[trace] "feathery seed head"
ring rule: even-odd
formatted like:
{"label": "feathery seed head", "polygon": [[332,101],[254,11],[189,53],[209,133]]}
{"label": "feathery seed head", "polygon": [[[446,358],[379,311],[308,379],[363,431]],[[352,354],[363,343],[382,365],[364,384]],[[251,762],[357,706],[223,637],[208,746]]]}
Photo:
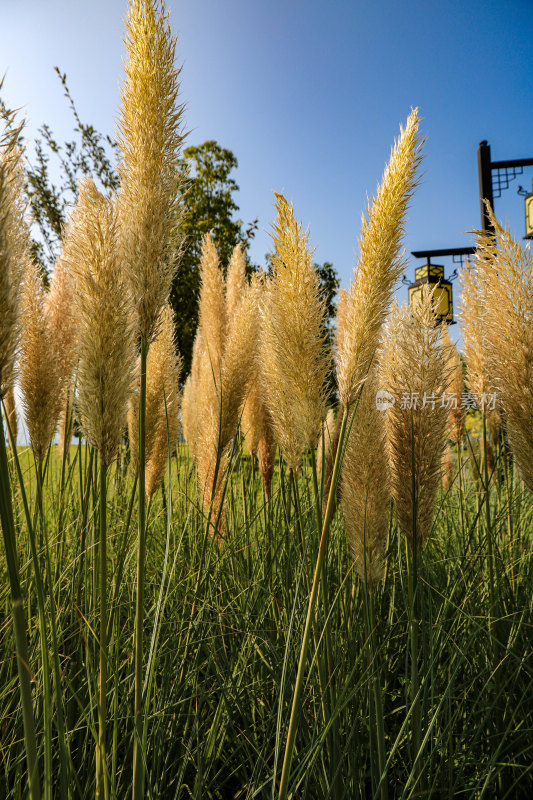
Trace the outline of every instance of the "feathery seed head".
{"label": "feathery seed head", "polygon": [[60,411],[62,386],[60,365],[56,353],[55,341],[52,334],[49,315],[46,304],[46,294],[39,269],[33,260],[28,259],[24,277],[24,286],[21,313],[21,325],[22,331],[19,361],[19,379],[22,392],[25,417],[32,448],[38,463],[43,461],[56,429]]}
{"label": "feathery seed head", "polygon": [[455,345],[451,340],[449,334],[448,327],[444,322],[442,325],[442,343],[446,359],[446,370],[449,375],[449,383],[448,390],[450,395],[456,398],[457,406],[451,405],[448,415],[448,434],[453,443],[461,443],[464,435],[465,413],[461,400],[464,391],[463,368],[460,356]]}
{"label": "feathery seed head", "polygon": [[181,197],[185,180],[179,164],[184,137],[183,124],[184,105],[178,103],[180,69],[175,66],[175,39],[172,35],[163,0],[130,0],[127,20],[125,41],[128,57],[125,67],[126,76],[122,87],[118,139],[121,155],[119,170],[121,186],[118,196],[121,246],[137,321],[138,332],[149,342],[153,336],[161,310],[167,299],[174,274]]}
{"label": "feathery seed head", "polygon": [[12,450],[16,449],[18,430],[18,423],[16,406],[15,401],[14,387],[11,384],[7,389],[4,396],[4,400],[6,416],[9,423],[10,433],[9,439]]}
{"label": "feathery seed head", "polygon": [[359,400],[353,425],[347,440],[341,475],[341,496],[348,540],[360,578],[367,581],[369,588],[373,588],[382,577],[384,567],[383,560],[389,524],[390,489],[384,413],[376,408],[376,393],[379,387],[377,370],[375,365],[370,371]]}
{"label": "feathery seed head", "polygon": [[239,242],[234,249],[228,267],[226,283],[226,307],[227,319],[231,320],[239,304],[243,297],[245,289],[247,285],[246,276],[246,261],[243,246]]}
{"label": "feathery seed head", "polygon": [[174,328],[173,315],[170,306],[166,305],[162,311],[159,332],[149,351],[147,365],[147,418],[146,427],[154,430],[150,434],[150,451],[147,455],[146,466],[146,492],[149,499],[161,483],[168,460],[168,450],[173,451],[177,442],[179,430],[179,381],[181,370],[181,359],[177,356],[174,341]]}
{"label": "feathery seed head", "polygon": [[246,395],[246,390],[254,370],[256,357],[256,347],[259,334],[259,319],[258,306],[261,289],[260,279],[253,275],[250,285],[246,285],[242,298],[237,304],[229,325],[222,366],[221,396],[220,447],[225,448],[236,435],[240,414]]}
{"label": "feathery seed head", "polygon": [[318,474],[320,474],[326,461],[331,458],[333,447],[333,442],[336,424],[336,415],[334,409],[330,408],[324,421],[318,443],[316,459],[316,465]]}
{"label": "feathery seed head", "polygon": [[302,233],[302,225],[295,220],[292,207],[281,194],[276,194],[277,219],[273,231],[275,251],[273,259],[273,277],[264,290],[261,311],[262,324],[260,345],[261,379],[266,405],[272,417],[275,438],[291,468],[298,470],[304,450],[310,446],[315,447],[325,409],[325,395],[324,386],[328,367],[324,338],[324,300],[321,296],[318,276],[312,264],[312,253],[309,249],[307,233]]}
{"label": "feathery seed head", "polygon": [[203,239],[200,263],[200,274],[201,282],[199,306],[199,327],[202,337],[202,346],[207,354],[207,359],[216,383],[220,383],[221,370],[227,331],[227,320],[225,300],[225,286],[223,274],[220,268],[218,254],[211,235],[207,234]]}
{"label": "feathery seed head", "polygon": [[352,404],[373,360],[378,345],[382,327],[390,306],[393,290],[404,268],[404,263],[400,256],[400,249],[408,203],[417,184],[417,173],[422,158],[421,153],[422,141],[419,135],[419,123],[418,108],[409,115],[405,129],[401,128],[401,134],[393,149],[376,196],[367,209],[367,216],[363,216],[359,247],[358,264],[352,280],[347,305],[342,343],[337,354],[337,370],[340,399],[345,408]]}
{"label": "feathery seed head", "polygon": [[77,351],[78,361],[78,406],[80,421],[87,440],[97,448],[103,464],[108,467],[114,457],[125,425],[127,404],[132,385],[135,354],[131,307],[131,298],[119,259],[117,214],[114,204],[99,192],[92,181],[88,180],[81,184],[79,199],[80,213],[77,217],[75,235],[70,250],[70,257],[76,281],[74,306],[78,335]]}
{"label": "feathery seed head", "polygon": [[[423,292],[421,300],[412,307],[393,307],[385,333],[380,359],[382,387],[393,395],[395,402],[385,413],[385,420],[392,490],[400,526],[412,547],[415,533],[417,548],[421,547],[430,529],[433,518],[435,499],[441,476],[441,459],[446,440],[447,424],[447,410],[438,399],[447,388],[446,359],[432,307],[430,292]],[[402,399],[405,395],[418,400],[403,403]],[[411,495],[414,484],[415,498]]]}
{"label": "feathery seed head", "polygon": [[15,131],[8,130],[0,136],[0,399],[13,381],[13,373],[19,337],[19,320],[23,274],[29,259],[29,228],[25,219],[27,203],[24,198],[24,175],[21,154],[16,142]]}
{"label": "feathery seed head", "polygon": [[[491,218],[496,234],[478,233],[474,276],[479,280],[484,306],[484,330],[485,334],[483,355],[491,383],[491,390],[496,392],[505,422],[511,448],[522,476],[527,486],[533,491],[533,439],[531,423],[533,412],[533,257],[529,246],[524,247],[513,237],[508,229],[502,227],[491,212]],[[494,420],[488,420],[490,427],[495,427]],[[466,307],[468,299],[465,295],[464,302]]]}

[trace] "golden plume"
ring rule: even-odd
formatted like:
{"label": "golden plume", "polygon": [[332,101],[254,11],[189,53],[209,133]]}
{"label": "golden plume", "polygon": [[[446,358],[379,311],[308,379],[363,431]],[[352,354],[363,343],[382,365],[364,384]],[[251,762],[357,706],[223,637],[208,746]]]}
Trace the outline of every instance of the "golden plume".
{"label": "golden plume", "polygon": [[238,303],[229,324],[222,366],[221,396],[220,447],[225,448],[236,435],[240,414],[246,395],[246,389],[255,366],[256,354],[256,346],[259,334],[259,323],[258,304],[261,291],[260,278],[254,274],[249,285],[247,284],[242,297]]}
{"label": "golden plume", "polygon": [[80,185],[79,204],[81,212],[76,219],[76,228],[70,252],[70,256],[75,278],[74,310],[78,332],[77,350],[78,368],[77,404],[81,426],[89,443],[96,447],[104,467],[108,467],[115,455],[126,421],[127,404],[132,385],[135,354],[133,332],[131,299],[121,266],[118,246],[118,226],[115,205],[99,192],[90,179]]}
{"label": "golden plume", "polygon": [[194,340],[192,357],[191,370],[184,387],[182,397],[182,424],[184,436],[188,445],[190,456],[196,458],[196,450],[199,412],[198,407],[198,395],[201,371],[201,365],[204,351],[202,334],[200,329],[198,329]]}
{"label": "golden plume", "polygon": [[424,291],[420,300],[412,307],[393,307],[384,336],[383,351],[380,356],[381,386],[393,396],[395,402],[386,412],[386,428],[392,491],[400,527],[413,547],[415,536],[417,549],[422,546],[432,524],[435,500],[441,476],[441,460],[446,440],[448,411],[442,401],[442,394],[447,391],[446,358],[433,310],[430,293]]}
{"label": "golden plume", "polygon": [[369,373],[357,406],[356,416],[347,441],[341,476],[341,499],[348,540],[359,576],[372,589],[384,575],[384,555],[389,525],[390,490],[385,425],[385,413],[376,407],[376,394],[379,387],[376,366]]}
{"label": "golden plume", "polygon": [[275,463],[275,450],[276,446],[273,433],[273,427],[269,416],[267,416],[268,424],[265,425],[263,432],[258,444],[258,451],[257,451],[259,467],[266,498],[269,500],[271,496],[271,489]]}
{"label": "golden plume", "polygon": [[63,234],[61,251],[55,263],[48,293],[46,299],[46,308],[49,319],[51,335],[54,341],[61,386],[61,395],[58,399],[60,412],[59,417],[59,432],[58,449],[61,457],[63,457],[65,448],[70,444],[72,433],[72,412],[74,373],[76,361],[77,334],[74,310],[74,280],[69,250],[75,237],[76,226],[75,221],[79,210],[76,204]]}
{"label": "golden plume", "polygon": [[41,272],[33,261],[28,258],[25,272],[21,314],[21,326],[22,330],[19,359],[19,381],[22,392],[22,402],[31,445],[38,463],[42,463],[55,432],[61,407],[61,392],[62,388],[60,367],[46,305],[46,292],[43,285]]}
{"label": "golden plume", "polygon": [[[466,412],[462,400],[465,389],[464,384],[462,362],[456,347],[450,338],[447,325],[442,323],[442,342],[446,359],[446,371],[449,376],[448,396],[446,401],[448,410],[448,438],[461,449],[464,434],[465,416]],[[443,486],[446,491],[450,488],[454,472],[454,463],[452,451],[448,441],[443,456],[442,464]]]}
{"label": "golden plume", "polygon": [[[189,395],[190,412],[185,411],[197,467],[204,508],[209,509],[213,503],[213,515],[217,516],[220,505],[223,478],[229,456],[229,447],[236,434],[247,385],[253,368],[259,321],[257,311],[260,281],[254,277],[250,285],[244,282],[244,261],[238,251],[234,252],[228,276],[232,283],[227,286],[219,266],[218,257],[212,238],[208,235],[204,239],[200,265],[201,287],[199,307],[199,328],[194,348]],[[228,307],[232,309],[231,318],[228,314]]]}
{"label": "golden plume", "polygon": [[324,337],[324,300],[321,295],[318,276],[313,266],[307,233],[302,233],[302,225],[295,219],[292,207],[281,194],[275,193],[277,217],[273,230],[274,254],[272,261],[273,277],[265,288],[261,310],[262,323],[260,347],[261,374],[265,403],[271,415],[275,438],[290,468],[298,470],[305,448],[316,446],[325,409],[325,382],[328,366]]}
{"label": "golden plume", "polygon": [[446,359],[446,372],[449,376],[448,383],[448,398],[449,402],[448,413],[448,435],[453,443],[461,445],[464,434],[465,414],[465,408],[462,401],[465,389],[464,384],[462,362],[456,347],[450,338],[447,325],[442,323],[442,343]]}
{"label": "golden plume", "polygon": [[346,324],[346,320],[348,303],[348,292],[344,287],[339,290],[337,309],[335,343],[335,353],[338,354],[343,350],[344,334]]}
{"label": "golden plume", "polygon": [[533,349],[533,259],[529,246],[524,248],[511,234],[507,228],[503,228],[491,212],[491,219],[496,234],[478,233],[475,266],[475,274],[481,285],[484,304],[485,344],[484,354],[490,376],[491,388],[497,395],[498,402],[501,407],[511,448],[524,482],[533,491],[533,438],[531,424],[533,416],[533,364],[531,356]]}
{"label": "golden plume", "polygon": [[24,173],[21,154],[16,142],[16,131],[9,129],[0,136],[0,400],[14,380],[14,366],[18,348],[22,281],[24,271],[28,262],[29,244],[29,229],[25,219],[27,205],[24,195]]}
{"label": "golden plume", "polygon": [[238,307],[239,304],[243,297],[245,289],[247,285],[246,276],[246,261],[243,246],[239,242],[234,249],[230,261],[228,268],[226,282],[226,309],[227,319],[231,320]]}
{"label": "golden plume", "polygon": [[199,329],[202,339],[202,346],[207,355],[207,361],[212,371],[214,386],[219,386],[221,378],[221,368],[227,331],[227,319],[225,299],[225,284],[223,274],[220,268],[218,254],[211,235],[207,234],[203,240],[199,271],[201,283],[199,306]]}
{"label": "golden plume", "polygon": [[342,344],[337,353],[337,371],[340,401],[346,409],[356,400],[358,391],[368,372],[378,345],[383,324],[390,306],[393,291],[405,265],[400,256],[400,250],[408,204],[417,183],[417,174],[421,159],[422,142],[418,134],[419,124],[418,109],[414,109],[408,117],[405,129],[401,128],[401,133],[391,152],[391,156],[376,195],[362,219],[358,263],[351,283],[343,327]]}
{"label": "golden plume", "polygon": [[175,39],[172,35],[164,3],[157,0],[130,0],[126,25],[125,43],[127,48],[126,77],[121,89],[121,105],[117,136],[121,155],[118,169],[121,185],[118,201],[122,251],[136,315],[138,331],[147,343],[151,342],[161,310],[166,302],[175,271],[180,202],[185,178],[179,164],[184,137],[183,124],[184,105],[178,103],[180,70],[175,67]]}
{"label": "golden plume", "polygon": [[5,392],[4,399],[6,417],[9,423],[9,440],[12,451],[16,449],[18,430],[17,410],[16,409],[14,388],[11,384]]}
{"label": "golden plume", "polygon": [[324,466],[331,458],[333,446],[333,440],[336,428],[336,415],[334,409],[330,408],[324,421],[318,443],[316,457],[316,461],[317,473],[320,474]]}

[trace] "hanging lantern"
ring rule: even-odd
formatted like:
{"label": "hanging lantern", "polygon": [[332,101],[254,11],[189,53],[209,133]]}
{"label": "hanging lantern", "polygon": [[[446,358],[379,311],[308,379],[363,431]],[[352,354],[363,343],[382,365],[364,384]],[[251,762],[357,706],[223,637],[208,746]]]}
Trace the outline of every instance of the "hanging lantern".
{"label": "hanging lantern", "polygon": [[453,315],[453,306],[452,285],[450,281],[444,278],[444,267],[436,264],[432,264],[428,258],[427,263],[422,266],[415,268],[415,281],[408,286],[409,305],[413,305],[420,300],[424,286],[428,286],[430,290],[434,290],[432,297],[432,301],[435,314],[439,323],[444,321],[448,324],[454,324]]}
{"label": "hanging lantern", "polygon": [[533,190],[531,193],[525,196],[525,222],[526,232],[525,239],[533,239]]}

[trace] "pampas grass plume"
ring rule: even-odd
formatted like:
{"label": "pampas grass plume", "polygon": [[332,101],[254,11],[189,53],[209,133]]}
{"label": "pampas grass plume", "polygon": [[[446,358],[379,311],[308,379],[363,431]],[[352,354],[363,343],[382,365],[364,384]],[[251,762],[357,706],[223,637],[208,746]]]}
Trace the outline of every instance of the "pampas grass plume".
{"label": "pampas grass plume", "polygon": [[118,223],[114,204],[99,193],[92,181],[88,180],[81,185],[79,202],[82,212],[77,219],[75,237],[69,254],[75,275],[75,315],[78,332],[77,354],[78,358],[78,408],[81,425],[88,442],[97,448],[104,467],[108,467],[115,455],[126,421],[127,404],[132,385],[134,360],[134,344],[130,294],[121,267],[118,246]]}
{"label": "pampas grass plume", "polygon": [[302,225],[295,219],[292,207],[281,194],[275,194],[277,215],[273,233],[274,251],[272,280],[266,286],[261,307],[262,322],[260,347],[261,373],[265,402],[272,418],[275,438],[290,468],[298,470],[305,448],[316,446],[325,410],[325,393],[324,386],[328,367],[324,338],[324,300],[321,295],[318,277],[312,263],[312,253],[309,247],[308,234],[302,232]]}
{"label": "pampas grass plume", "polygon": [[231,320],[239,305],[243,297],[245,289],[247,285],[246,276],[246,261],[243,246],[239,242],[234,249],[230,261],[228,268],[226,282],[226,311],[228,320]]}
{"label": "pampas grass plume", "polygon": [[129,280],[139,333],[148,344],[155,332],[158,318],[167,298],[175,271],[177,236],[184,176],[179,164],[184,137],[183,124],[184,105],[178,103],[180,70],[175,67],[175,39],[172,35],[164,3],[157,0],[130,0],[126,26],[125,42],[127,50],[126,77],[121,89],[121,105],[118,132],[118,141],[121,154],[118,170],[121,184],[119,196],[119,212],[122,251]]}
{"label": "pampas grass plume", "polygon": [[[421,300],[411,307],[393,307],[384,338],[383,351],[380,356],[382,387],[393,395],[395,402],[386,413],[387,444],[392,490],[400,527],[412,547],[415,534],[417,549],[423,545],[432,524],[435,500],[441,477],[441,461],[446,441],[448,411],[441,402],[442,392],[447,391],[446,358],[433,311],[430,292],[423,292]],[[414,483],[415,499],[411,492]],[[416,406],[411,400],[417,398]],[[424,408],[424,396],[427,401]]]}
{"label": "pampas grass plume", "polygon": [[25,220],[26,204],[24,197],[24,175],[21,154],[16,144],[15,131],[7,130],[0,138],[0,399],[14,381],[13,373],[19,338],[19,321],[22,290],[22,278],[27,263],[29,243],[29,230]]}
{"label": "pampas grass plume", "polygon": [[21,318],[22,331],[19,361],[19,381],[22,392],[25,417],[32,448],[38,462],[42,463],[56,429],[61,405],[61,372],[50,324],[50,318],[46,303],[46,295],[41,274],[36,264],[28,257],[24,278]]}
{"label": "pampas grass plume", "polygon": [[406,124],[392,150],[391,155],[376,196],[367,208],[367,215],[363,215],[360,239],[358,263],[352,280],[342,326],[341,343],[337,353],[337,371],[340,401],[346,409],[355,401],[358,391],[368,372],[378,345],[383,324],[390,306],[393,290],[405,266],[400,256],[400,249],[408,203],[417,184],[417,174],[421,159],[422,142],[419,135],[419,123],[418,108],[410,113]]}
{"label": "pampas grass plume", "polygon": [[17,438],[18,434],[18,423],[14,389],[13,384],[7,388],[4,396],[4,400],[6,416],[9,423],[9,430],[10,432],[9,437],[10,445],[13,451],[16,449]]}
{"label": "pampas grass plume", "polygon": [[485,336],[483,355],[490,376],[492,387],[497,394],[502,411],[511,448],[522,477],[529,489],[533,491],[533,437],[531,423],[533,416],[533,374],[531,353],[533,349],[533,256],[529,247],[524,247],[513,237],[508,229],[502,227],[491,212],[491,218],[496,234],[478,233],[475,267],[475,276],[479,281],[484,302],[484,314]]}
{"label": "pampas grass plume", "polygon": [[372,589],[384,575],[384,555],[389,525],[390,488],[389,484],[385,424],[385,413],[376,408],[376,393],[379,387],[377,372],[374,366],[370,372],[359,400],[355,419],[348,438],[341,473],[341,497],[347,537],[359,576]]}

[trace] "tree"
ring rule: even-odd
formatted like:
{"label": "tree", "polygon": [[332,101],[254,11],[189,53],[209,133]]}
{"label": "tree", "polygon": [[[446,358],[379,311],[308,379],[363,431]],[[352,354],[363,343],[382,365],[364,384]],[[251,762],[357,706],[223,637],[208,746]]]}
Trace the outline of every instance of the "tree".
{"label": "tree", "polygon": [[[46,283],[58,253],[63,229],[69,208],[76,203],[79,180],[83,177],[92,177],[104,193],[108,195],[119,187],[118,177],[112,163],[111,157],[117,146],[111,138],[100,133],[92,126],[81,122],[77,109],[68,87],[66,75],[55,68],[73,115],[75,138],[60,145],[47,123],[38,128],[39,135],[34,142],[34,161],[26,158],[27,193],[36,227],[37,237],[32,238],[32,252],[41,268]],[[50,163],[52,159],[56,162],[55,168],[59,175],[59,185],[54,184],[50,174]],[[7,107],[0,97],[0,111]],[[19,143],[24,146],[22,138]]]}
{"label": "tree", "polygon": [[[184,200],[185,210],[182,223],[183,245],[180,254],[178,274],[172,287],[170,300],[175,314],[176,343],[183,360],[182,381],[188,375],[192,356],[192,348],[198,320],[199,262],[202,236],[212,231],[224,269],[228,263],[233,249],[240,241],[246,247],[255,234],[257,219],[250,223],[245,230],[242,220],[233,218],[238,211],[234,196],[239,187],[231,175],[238,165],[232,150],[221,147],[214,139],[199,145],[187,148],[180,166],[189,173],[189,189]],[[27,191],[36,226],[32,248],[46,283],[58,252],[68,211],[76,202],[80,177],[92,177],[103,192],[109,195],[120,187],[113,161],[117,145],[111,138],[100,133],[92,126],[81,122],[77,109],[68,87],[66,75],[55,67],[73,115],[75,138],[60,144],[47,124],[42,125],[34,145],[35,153],[33,163],[29,160],[27,168]],[[57,183],[52,179],[51,172],[60,175]],[[6,107],[0,98],[0,111]],[[254,267],[248,262],[251,271]]]}
{"label": "tree", "polygon": [[[198,267],[203,235],[212,232],[223,269],[227,267],[234,247],[240,242],[246,247],[255,234],[257,220],[252,221],[245,231],[241,219],[234,219],[234,214],[239,210],[233,195],[239,188],[231,174],[238,165],[237,160],[231,150],[223,148],[214,140],[209,140],[200,145],[187,148],[184,152],[183,169],[189,169],[190,185],[185,198],[185,213],[181,228],[184,239],[178,272],[171,291],[170,302],[175,314],[177,343],[184,362],[182,374],[185,378],[190,369],[192,350],[198,319],[199,273]],[[254,267],[248,262],[250,272]]]}

